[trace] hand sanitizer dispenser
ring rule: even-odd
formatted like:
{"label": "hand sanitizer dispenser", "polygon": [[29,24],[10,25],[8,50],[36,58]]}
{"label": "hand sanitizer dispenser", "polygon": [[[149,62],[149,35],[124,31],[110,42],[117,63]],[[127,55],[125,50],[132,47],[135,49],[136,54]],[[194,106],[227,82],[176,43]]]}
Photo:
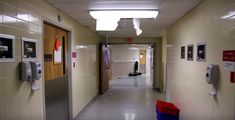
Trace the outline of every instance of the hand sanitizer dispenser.
{"label": "hand sanitizer dispenser", "polygon": [[41,64],[37,62],[33,62],[31,61],[30,63],[32,71],[32,78],[33,80],[37,80],[41,79],[42,75],[42,69]]}
{"label": "hand sanitizer dispenser", "polygon": [[215,96],[216,94],[216,87],[218,79],[219,68],[218,65],[216,65],[212,64],[208,66],[206,70],[207,70],[206,75],[206,79],[208,84],[212,84],[213,89],[211,93],[210,91],[210,95]]}
{"label": "hand sanitizer dispenser", "polygon": [[27,81],[31,82],[32,90],[34,90],[34,91],[39,89],[39,88],[36,83],[36,80],[40,80],[42,76],[42,69],[41,64],[35,61],[24,61],[22,62],[21,63],[21,80]]}
{"label": "hand sanitizer dispenser", "polygon": [[32,75],[31,66],[29,62],[21,62],[21,80],[28,81],[32,80]]}

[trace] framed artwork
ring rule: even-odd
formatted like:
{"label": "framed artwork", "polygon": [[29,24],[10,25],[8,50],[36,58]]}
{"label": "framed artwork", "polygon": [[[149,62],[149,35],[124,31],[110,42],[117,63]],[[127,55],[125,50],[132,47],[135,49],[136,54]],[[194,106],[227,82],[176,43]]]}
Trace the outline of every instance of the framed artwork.
{"label": "framed artwork", "polygon": [[33,39],[26,38],[22,38],[22,59],[23,61],[34,60],[36,59],[36,46],[37,40]]}
{"label": "framed artwork", "polygon": [[3,34],[0,34],[0,62],[14,62],[15,60],[14,56],[15,52],[14,54],[15,44],[15,36]]}
{"label": "framed artwork", "polygon": [[194,48],[193,44],[189,45],[187,47],[187,60],[192,61],[193,61],[193,52],[194,52],[193,48]]}
{"label": "framed artwork", "polygon": [[206,61],[206,43],[200,43],[198,44],[197,45],[197,61]]}
{"label": "framed artwork", "polygon": [[185,59],[185,46],[182,46],[181,49],[181,59]]}

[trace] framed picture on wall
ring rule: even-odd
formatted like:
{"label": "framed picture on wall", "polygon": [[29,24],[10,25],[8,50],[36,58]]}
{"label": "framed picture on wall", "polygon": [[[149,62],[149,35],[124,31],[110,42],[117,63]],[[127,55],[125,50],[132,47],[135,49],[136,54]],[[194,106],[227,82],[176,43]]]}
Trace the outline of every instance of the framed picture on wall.
{"label": "framed picture on wall", "polygon": [[3,34],[0,34],[0,62],[14,62],[15,60],[14,56],[15,42],[15,36]]}
{"label": "framed picture on wall", "polygon": [[37,40],[28,38],[22,38],[22,59],[23,61],[34,60],[36,59],[36,46]]}
{"label": "framed picture on wall", "polygon": [[206,43],[198,43],[197,46],[197,61],[206,61]]}
{"label": "framed picture on wall", "polygon": [[185,59],[185,46],[182,46],[181,49],[181,59]]}
{"label": "framed picture on wall", "polygon": [[194,54],[193,56],[194,49],[193,51],[194,45],[192,44],[190,45],[188,45],[187,48],[187,60],[192,61],[193,61],[193,58]]}

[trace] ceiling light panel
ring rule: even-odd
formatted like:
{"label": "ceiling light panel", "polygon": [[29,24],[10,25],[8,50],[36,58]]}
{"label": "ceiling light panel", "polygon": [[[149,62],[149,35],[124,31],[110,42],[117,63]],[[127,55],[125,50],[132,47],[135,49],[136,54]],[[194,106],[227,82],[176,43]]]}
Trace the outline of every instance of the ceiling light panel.
{"label": "ceiling light panel", "polygon": [[91,2],[90,5],[90,9],[158,9],[160,5],[159,3],[153,0],[149,1],[105,1]]}
{"label": "ceiling light panel", "polygon": [[90,15],[95,19],[108,19],[113,18],[117,19],[124,18],[156,18],[158,14],[158,11],[156,10],[106,10],[102,11],[90,11]]}

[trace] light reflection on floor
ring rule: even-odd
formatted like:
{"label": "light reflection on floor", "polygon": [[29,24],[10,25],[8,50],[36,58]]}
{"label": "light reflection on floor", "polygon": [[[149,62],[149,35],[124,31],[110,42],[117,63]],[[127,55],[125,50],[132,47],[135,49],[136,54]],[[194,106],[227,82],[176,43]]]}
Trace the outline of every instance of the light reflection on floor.
{"label": "light reflection on floor", "polygon": [[89,105],[81,112],[77,118],[77,120],[156,120],[155,104],[155,100],[158,99],[164,100],[165,99],[165,95],[164,94],[156,93],[156,92],[152,90],[152,81],[148,78],[150,78],[149,75],[140,75],[142,76],[134,77],[123,77],[116,79],[112,80],[110,83],[110,88],[105,94],[98,97],[94,102]]}

